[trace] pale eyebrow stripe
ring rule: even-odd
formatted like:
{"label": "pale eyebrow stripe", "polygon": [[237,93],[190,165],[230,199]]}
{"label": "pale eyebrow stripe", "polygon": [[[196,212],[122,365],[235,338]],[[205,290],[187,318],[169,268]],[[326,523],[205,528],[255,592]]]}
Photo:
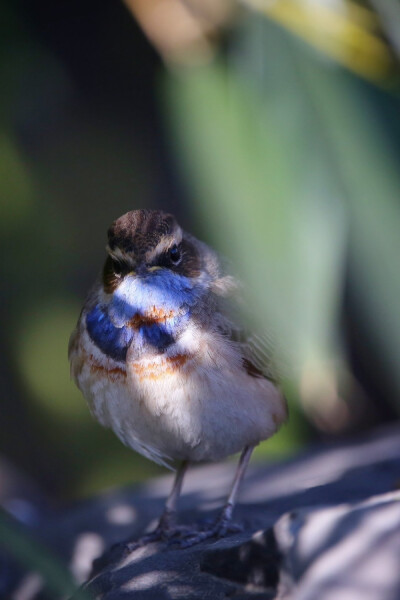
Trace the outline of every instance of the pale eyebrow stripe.
{"label": "pale eyebrow stripe", "polygon": [[182,231],[177,231],[172,234],[163,238],[157,245],[156,247],[146,253],[146,260],[150,262],[152,260],[157,256],[158,256],[168,249],[174,244],[180,244],[182,240]]}

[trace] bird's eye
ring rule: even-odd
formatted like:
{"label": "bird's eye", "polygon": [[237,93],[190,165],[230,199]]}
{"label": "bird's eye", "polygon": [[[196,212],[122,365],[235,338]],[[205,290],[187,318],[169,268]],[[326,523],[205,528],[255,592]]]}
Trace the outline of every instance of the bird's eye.
{"label": "bird's eye", "polygon": [[112,260],[112,265],[115,276],[119,278],[120,277],[122,276],[123,267],[121,262],[120,262],[116,260]]}
{"label": "bird's eye", "polygon": [[169,257],[172,263],[176,265],[180,262],[181,258],[181,253],[179,249],[176,244],[172,246],[169,251]]}

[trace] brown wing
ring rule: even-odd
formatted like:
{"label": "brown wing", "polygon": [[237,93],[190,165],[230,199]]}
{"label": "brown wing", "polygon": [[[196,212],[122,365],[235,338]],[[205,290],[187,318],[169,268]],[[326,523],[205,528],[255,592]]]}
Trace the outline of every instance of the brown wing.
{"label": "brown wing", "polygon": [[267,337],[251,334],[228,318],[220,313],[217,326],[219,331],[238,347],[241,354],[243,367],[250,376],[266,378],[275,383],[277,382],[277,374],[273,362],[273,345]]}

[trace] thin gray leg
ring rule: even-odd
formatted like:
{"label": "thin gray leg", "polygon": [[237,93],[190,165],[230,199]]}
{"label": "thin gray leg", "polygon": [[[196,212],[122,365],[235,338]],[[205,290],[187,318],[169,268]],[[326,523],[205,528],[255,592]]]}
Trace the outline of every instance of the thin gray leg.
{"label": "thin gray leg", "polygon": [[173,528],[176,512],[178,499],[180,495],[184,477],[189,464],[189,461],[182,461],[176,473],[173,485],[170,493],[166,501],[165,506],[158,525],[156,531],[159,530],[165,534]]}
{"label": "thin gray leg", "polygon": [[189,463],[188,461],[183,461],[177,470],[171,491],[166,501],[164,509],[157,526],[154,530],[144,535],[139,539],[130,541],[126,545],[126,551],[130,552],[141,546],[143,546],[149,543],[161,540],[167,540],[171,538],[180,531],[180,528],[176,526],[175,521],[177,503],[179,498],[185,473],[188,467]]}
{"label": "thin gray leg", "polygon": [[235,475],[230,493],[220,515],[214,524],[207,530],[194,533],[177,542],[180,548],[186,548],[194,545],[206,539],[213,537],[223,537],[230,532],[235,532],[240,531],[240,527],[235,526],[231,522],[237,495],[241,482],[242,481],[252,453],[255,446],[246,446],[241,455]]}
{"label": "thin gray leg", "polygon": [[220,521],[227,523],[232,519],[233,512],[239,488],[244,476],[253,451],[255,446],[246,446],[242,452],[235,475],[230,493],[227,499],[227,501],[223,509],[220,517]]}

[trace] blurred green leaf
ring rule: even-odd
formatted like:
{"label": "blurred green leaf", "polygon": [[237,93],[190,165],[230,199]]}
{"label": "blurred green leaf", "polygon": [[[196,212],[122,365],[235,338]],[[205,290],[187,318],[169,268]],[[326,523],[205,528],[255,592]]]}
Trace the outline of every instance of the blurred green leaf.
{"label": "blurred green leaf", "polygon": [[350,233],[349,246],[354,286],[357,290],[357,297],[364,322],[384,356],[393,381],[400,391],[400,371],[398,367],[398,358],[400,351],[400,321],[399,317],[400,275],[398,260],[400,253],[400,184],[399,167],[392,147],[377,119],[372,107],[351,80],[340,81],[335,74],[316,69],[314,65],[308,64],[303,72],[318,111],[323,131],[331,147],[338,176],[342,181],[349,207]]}
{"label": "blurred green leaf", "polygon": [[68,341],[79,314],[79,307],[65,299],[53,299],[53,301],[47,302],[41,306],[32,306],[28,307],[23,319],[17,324],[16,347],[15,351],[21,375],[31,392],[42,409],[63,419],[73,419],[85,420],[88,416],[88,408],[79,391],[71,380],[67,355]]}
{"label": "blurred green leaf", "polygon": [[318,55],[272,24],[253,17],[240,26],[226,62],[215,62],[196,69],[178,69],[168,75],[165,86],[171,132],[187,183],[198,201],[192,207],[209,231],[214,243],[234,259],[246,284],[254,326],[273,331],[282,359],[290,364],[290,377],[302,385],[320,403],[324,395],[335,398],[335,380],[344,364],[341,349],[339,319],[345,276],[346,259],[350,250],[352,282],[357,288],[364,318],[391,367],[392,377],[400,385],[397,357],[400,350],[400,321],[397,315],[400,281],[397,259],[400,248],[400,179],[387,142],[356,79],[320,59]]}
{"label": "blurred green leaf", "polygon": [[200,201],[192,205],[209,229],[215,243],[238,264],[250,298],[254,326],[273,330],[282,354],[297,378],[306,364],[333,360],[338,352],[335,336],[343,275],[346,225],[340,190],[327,165],[327,151],[315,122],[313,109],[302,81],[298,78],[295,46],[277,29],[253,20],[243,34],[237,57],[224,66],[216,63],[201,68],[177,72],[169,77],[166,87],[173,136],[178,140],[178,149],[184,172]]}
{"label": "blurred green leaf", "polygon": [[[364,77],[377,80],[385,78],[393,71],[395,64],[390,48],[382,35],[380,20],[368,6],[351,0],[345,0],[339,3],[328,3],[320,1],[310,3],[302,0],[277,0],[271,3],[267,0],[242,0],[242,3],[265,15],[270,19],[280,24],[331,58]],[[391,5],[393,21],[395,15],[399,18],[398,6]],[[382,1],[374,0],[375,5],[379,6]],[[387,25],[384,32],[387,33]]]}

